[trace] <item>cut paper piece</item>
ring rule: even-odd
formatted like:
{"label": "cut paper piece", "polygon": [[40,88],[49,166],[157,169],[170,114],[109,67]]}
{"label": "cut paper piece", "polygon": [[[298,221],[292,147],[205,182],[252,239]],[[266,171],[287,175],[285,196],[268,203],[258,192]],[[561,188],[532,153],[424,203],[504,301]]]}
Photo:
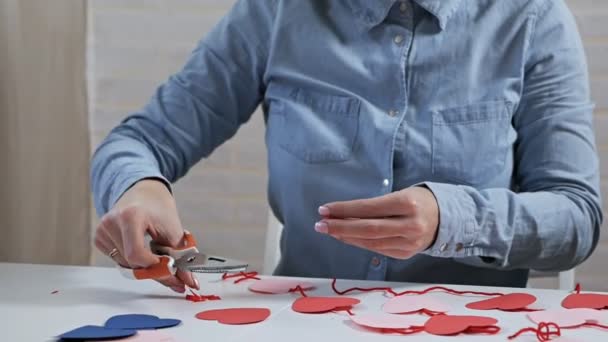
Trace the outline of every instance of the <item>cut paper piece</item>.
{"label": "cut paper piece", "polygon": [[385,314],[358,314],[350,317],[351,320],[358,325],[368,328],[377,329],[408,329],[414,327],[422,327],[427,319],[428,318],[420,316],[405,316]]}
{"label": "cut paper piece", "polygon": [[605,312],[592,309],[582,308],[577,309],[555,309],[530,313],[527,316],[531,321],[537,324],[545,322],[551,322],[562,328],[566,328],[582,326],[586,323],[599,323],[601,324],[608,323],[608,316]]}
{"label": "cut paper piece", "polygon": [[124,315],[117,315],[110,318],[106,321],[105,326],[106,328],[121,329],[133,329],[137,330],[146,329],[156,329],[172,327],[181,323],[181,321],[176,319],[161,319],[156,316],[139,314],[128,314]]}
{"label": "cut paper piece", "polygon": [[229,309],[225,309],[209,310],[197,313],[195,317],[202,320],[213,320],[223,324],[234,325],[252,324],[261,322],[267,319],[270,315],[270,310],[265,308],[231,308]]}
{"label": "cut paper piece", "polygon": [[463,316],[441,315],[437,315],[429,318],[424,326],[424,330],[430,334],[439,335],[454,335],[462,333],[478,334],[476,333],[495,334],[501,330],[496,324],[499,322],[495,319],[490,317],[478,316]]}
{"label": "cut paper piece", "polygon": [[567,296],[562,302],[562,307],[569,309],[580,308],[599,309],[608,309],[608,295],[602,294],[582,293],[574,293]]}
{"label": "cut paper piece", "polygon": [[309,290],[314,288],[314,284],[306,281],[287,279],[274,279],[265,279],[254,282],[249,285],[249,290],[253,292],[267,294],[282,294],[286,293],[293,292],[295,288],[299,286],[303,290]]}
{"label": "cut paper piece", "polygon": [[446,304],[427,295],[422,295],[420,296],[403,296],[395,297],[387,301],[382,308],[384,312],[395,314],[423,313],[431,315],[448,312],[451,308]]}
{"label": "cut paper piece", "polygon": [[324,313],[334,311],[348,311],[356,304],[360,303],[359,299],[347,297],[299,297],[292,305],[292,310],[301,313]]}
{"label": "cut paper piece", "polygon": [[90,325],[86,325],[67,332],[62,334],[58,336],[59,339],[64,340],[100,340],[117,339],[129,337],[134,335],[138,332],[136,330],[128,329],[115,329],[104,327]]}
{"label": "cut paper piece", "polygon": [[138,331],[137,334],[128,338],[119,341],[130,342],[177,342],[174,338],[168,335],[161,331],[155,330],[145,330],[141,331]]}
{"label": "cut paper piece", "polygon": [[536,301],[536,297],[530,294],[524,293],[511,293],[500,296],[466,304],[466,308],[477,310],[492,310],[496,309],[505,311],[532,310],[534,309],[527,309],[527,306],[535,302]]}

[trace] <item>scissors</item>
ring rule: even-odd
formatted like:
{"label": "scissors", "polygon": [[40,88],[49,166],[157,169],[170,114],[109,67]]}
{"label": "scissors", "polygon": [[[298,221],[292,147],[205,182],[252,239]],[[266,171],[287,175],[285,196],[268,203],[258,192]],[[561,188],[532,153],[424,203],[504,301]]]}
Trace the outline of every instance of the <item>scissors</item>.
{"label": "scissors", "polygon": [[162,279],[176,274],[177,270],[196,273],[219,273],[244,271],[249,267],[247,263],[237,260],[225,258],[217,256],[210,256],[199,252],[196,246],[196,242],[194,237],[190,232],[185,231],[182,245],[174,248],[160,245],[152,241],[150,243],[151,251],[159,256],[159,262],[146,268],[130,269],[118,265],[121,274],[127,278],[139,280],[148,279]]}

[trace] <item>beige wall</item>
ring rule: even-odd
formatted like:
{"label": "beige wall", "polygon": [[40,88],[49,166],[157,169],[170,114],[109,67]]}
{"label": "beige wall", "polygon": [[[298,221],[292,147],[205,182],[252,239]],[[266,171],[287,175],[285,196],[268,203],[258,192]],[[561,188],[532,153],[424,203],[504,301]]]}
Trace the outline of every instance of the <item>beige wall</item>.
{"label": "beige wall", "polygon": [[[89,67],[92,94],[91,123],[93,146],[97,144],[114,125],[127,113],[140,107],[153,92],[156,86],[182,65],[195,44],[228,9],[235,0],[91,0],[89,11],[89,52],[92,57]],[[176,184],[176,196],[185,225],[196,231],[205,248],[211,252],[225,254],[249,260],[258,268],[262,262],[267,210],[265,188],[266,179],[265,152],[263,142],[263,124],[261,116],[258,112],[249,124],[242,128],[235,138],[222,147],[208,160],[196,166],[187,177]],[[608,0],[568,0],[569,4],[575,12],[579,21],[589,56],[592,75],[593,96],[598,105],[596,116],[598,140],[602,157],[608,156],[608,69]],[[578,278],[586,288],[608,290],[608,277],[602,262],[608,259],[608,238],[605,233],[603,241],[592,259],[579,268]],[[608,198],[608,158],[603,158],[603,194]],[[98,258],[95,263],[107,263],[107,258]],[[550,282],[534,282],[538,285],[555,285]]]}
{"label": "beige wall", "polygon": [[2,247],[0,251],[0,261],[11,261],[41,263],[84,264],[89,263],[89,200],[87,180],[89,158],[85,82],[85,2],[74,0],[0,0],[0,181],[0,224],[2,235]]}

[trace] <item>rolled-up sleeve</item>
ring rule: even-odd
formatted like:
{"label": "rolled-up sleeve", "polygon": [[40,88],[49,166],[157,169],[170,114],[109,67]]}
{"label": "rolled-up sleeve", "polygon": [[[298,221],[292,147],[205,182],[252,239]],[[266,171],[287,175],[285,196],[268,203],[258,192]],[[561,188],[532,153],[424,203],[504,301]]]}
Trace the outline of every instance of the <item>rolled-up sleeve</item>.
{"label": "rolled-up sleeve", "polygon": [[440,211],[440,225],[436,242],[424,253],[439,257],[447,257],[480,266],[502,268],[524,268],[555,271],[569,269],[583,262],[592,252],[598,242],[602,217],[599,189],[599,169],[592,124],[593,108],[591,104],[587,69],[583,47],[573,18],[563,1],[545,1],[535,17],[535,28],[529,45],[522,98],[512,122],[518,135],[514,151],[516,166],[514,177],[517,191],[506,189],[478,189],[468,186],[433,183],[425,183],[437,199]]}
{"label": "rolled-up sleeve", "polygon": [[120,125],[113,129],[97,149],[92,159],[91,180],[96,210],[100,216],[108,211],[122,194],[137,181],[146,178],[155,178],[165,182],[168,186],[186,173],[192,165],[211,154],[213,150],[236,133],[241,124],[248,120],[261,100],[263,92],[263,79],[274,15],[274,1],[239,0],[230,11],[198,45],[181,71],[171,77],[160,87],[143,109],[128,116]]}

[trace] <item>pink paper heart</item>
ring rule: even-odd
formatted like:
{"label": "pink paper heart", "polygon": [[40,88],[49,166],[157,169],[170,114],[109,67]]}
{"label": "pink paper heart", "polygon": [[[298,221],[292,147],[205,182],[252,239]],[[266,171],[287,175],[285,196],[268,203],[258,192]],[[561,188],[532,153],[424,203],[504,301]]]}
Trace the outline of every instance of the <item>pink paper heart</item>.
{"label": "pink paper heart", "polygon": [[251,283],[248,288],[252,292],[268,294],[282,294],[287,293],[299,286],[304,290],[308,290],[314,288],[314,284],[309,282],[299,280],[285,279],[277,278],[279,279],[264,279],[257,281]]}
{"label": "pink paper heart", "polygon": [[387,301],[382,307],[384,312],[395,314],[414,313],[422,310],[426,310],[439,313],[443,313],[448,312],[451,308],[450,306],[430,296],[421,295],[419,296],[403,296],[395,297]]}
{"label": "pink paper heart", "polygon": [[608,322],[608,317],[606,313],[597,310],[584,308],[570,309],[563,309],[559,308],[550,310],[533,312],[529,313],[527,316],[531,321],[537,324],[544,322],[549,322],[554,323],[563,328],[579,326],[587,322],[596,323],[600,323],[600,324]]}
{"label": "pink paper heart", "polygon": [[358,325],[368,328],[377,329],[406,329],[415,326],[423,326],[427,318],[422,316],[408,316],[384,314],[358,314],[350,317],[351,320]]}

